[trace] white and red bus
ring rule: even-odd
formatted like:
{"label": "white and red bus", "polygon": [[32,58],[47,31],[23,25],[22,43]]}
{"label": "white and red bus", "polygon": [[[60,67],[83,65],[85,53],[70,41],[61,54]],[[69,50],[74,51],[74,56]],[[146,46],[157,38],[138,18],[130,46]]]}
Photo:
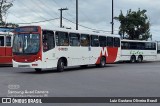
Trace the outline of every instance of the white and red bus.
{"label": "white and red bus", "polygon": [[8,64],[12,64],[12,47],[13,35],[12,30],[13,32],[13,28],[0,28],[0,65]]}
{"label": "white and red bus", "polygon": [[24,26],[22,27],[16,28],[14,33],[13,50],[13,67],[28,68],[33,68],[37,71],[41,71],[41,69],[53,68],[57,67],[58,72],[59,71],[63,71],[64,67],[71,66],[84,66],[92,64],[95,64],[104,67],[106,63],[113,63],[117,61],[119,61],[120,55],[120,38],[116,36],[97,33],[91,32],[91,33],[84,31],[74,31],[65,29],[53,30],[49,30],[43,29],[39,26]]}
{"label": "white and red bus", "polygon": [[148,41],[132,40],[121,40],[121,57],[120,61],[129,61],[133,63],[138,62],[142,62],[143,60],[146,61],[155,61],[157,58],[157,42],[155,41],[156,42],[152,41]]}

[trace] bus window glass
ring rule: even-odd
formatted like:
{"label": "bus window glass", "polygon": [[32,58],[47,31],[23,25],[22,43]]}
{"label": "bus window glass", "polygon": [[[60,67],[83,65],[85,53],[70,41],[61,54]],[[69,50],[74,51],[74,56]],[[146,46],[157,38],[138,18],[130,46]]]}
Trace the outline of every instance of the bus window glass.
{"label": "bus window glass", "polygon": [[140,50],[145,50],[145,43],[141,42],[138,42],[137,45],[137,49]]}
{"label": "bus window glass", "polygon": [[80,46],[80,35],[75,33],[71,33],[69,34],[70,38],[70,46]]}
{"label": "bus window glass", "polygon": [[107,46],[112,47],[113,47],[114,41],[113,42],[113,37],[107,37]]}
{"label": "bus window glass", "polygon": [[11,46],[11,36],[7,36],[6,39],[6,46]]}
{"label": "bus window glass", "polygon": [[69,46],[69,40],[68,33],[64,32],[56,32],[56,45],[59,46]]}
{"label": "bus window glass", "polygon": [[45,31],[47,30],[43,31],[43,51],[47,51],[53,49],[55,46],[54,33],[53,31]]}
{"label": "bus window glass", "polygon": [[96,35],[91,35],[91,46],[94,47],[99,47],[99,37]]}
{"label": "bus window glass", "polygon": [[104,36],[99,36],[99,39],[100,47],[106,47],[106,37]]}
{"label": "bus window glass", "polygon": [[4,36],[0,36],[0,46],[4,46]]}
{"label": "bus window glass", "polygon": [[118,38],[114,38],[114,47],[120,47],[120,39]]}
{"label": "bus window glass", "polygon": [[156,50],[156,43],[151,43],[151,46],[152,50]]}
{"label": "bus window glass", "polygon": [[137,44],[139,43],[135,42],[130,42],[130,49],[134,49],[133,50],[137,49]]}
{"label": "bus window glass", "polygon": [[81,34],[81,46],[90,46],[90,39],[89,35],[85,34]]}
{"label": "bus window glass", "polygon": [[152,43],[148,42],[146,42],[145,45],[145,50],[151,50],[152,48]]}
{"label": "bus window glass", "polygon": [[40,35],[38,34],[17,34],[19,35],[15,35],[13,45],[14,43],[13,50],[13,54],[23,54],[21,53],[26,54],[35,54],[39,51],[40,47]]}
{"label": "bus window glass", "polygon": [[126,42],[122,41],[121,44],[121,49],[130,49],[130,47],[129,42]]}

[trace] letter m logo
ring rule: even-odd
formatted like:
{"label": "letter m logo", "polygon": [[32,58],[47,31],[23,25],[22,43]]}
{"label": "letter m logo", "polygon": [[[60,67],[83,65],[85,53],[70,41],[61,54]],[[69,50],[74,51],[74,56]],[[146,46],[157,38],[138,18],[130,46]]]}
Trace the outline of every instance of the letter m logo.
{"label": "letter m logo", "polygon": [[101,50],[102,56],[108,56],[108,54],[107,47],[102,48],[102,52]]}

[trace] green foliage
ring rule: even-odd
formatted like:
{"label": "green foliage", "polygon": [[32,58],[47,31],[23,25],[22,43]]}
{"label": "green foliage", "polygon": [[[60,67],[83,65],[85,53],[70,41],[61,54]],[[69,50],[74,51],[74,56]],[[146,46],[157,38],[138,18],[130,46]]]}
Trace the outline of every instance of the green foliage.
{"label": "green foliage", "polygon": [[128,39],[133,40],[149,40],[147,39],[152,37],[152,35],[150,33],[150,23],[148,18],[146,14],[144,13],[148,12],[146,10],[142,10],[141,12],[140,8],[136,13],[136,11],[132,11],[131,8],[129,11],[128,9],[126,16],[124,16],[122,11],[121,11],[119,16],[114,18],[115,19],[119,21],[120,22],[119,33],[123,39],[124,38],[126,33],[128,35]]}

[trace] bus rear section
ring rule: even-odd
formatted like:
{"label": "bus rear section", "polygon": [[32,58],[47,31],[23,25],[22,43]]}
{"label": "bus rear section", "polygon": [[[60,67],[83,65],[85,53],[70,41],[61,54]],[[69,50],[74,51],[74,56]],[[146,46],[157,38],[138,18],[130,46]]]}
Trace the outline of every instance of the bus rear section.
{"label": "bus rear section", "polygon": [[[120,60],[120,38],[116,36],[108,36],[104,34],[101,34],[77,31],[65,30],[66,29],[53,30],[41,29],[41,27],[37,26],[29,26],[27,27],[20,27],[15,30],[14,42],[13,47],[13,67],[24,68],[32,68],[36,70],[36,71],[40,71],[43,69],[57,68],[58,71],[63,71],[65,67],[72,66],[86,66],[92,64],[94,64],[98,66],[104,67],[106,63],[113,63]],[[36,45],[37,48],[34,48],[34,45]]]}
{"label": "bus rear section", "polygon": [[119,60],[124,61],[130,61],[132,63],[146,61],[155,61],[157,57],[157,43],[152,41],[147,41],[131,40],[121,40],[121,59]]}
{"label": "bus rear section", "polygon": [[12,45],[13,33],[9,32],[0,32],[0,65],[11,64],[12,64]]}

